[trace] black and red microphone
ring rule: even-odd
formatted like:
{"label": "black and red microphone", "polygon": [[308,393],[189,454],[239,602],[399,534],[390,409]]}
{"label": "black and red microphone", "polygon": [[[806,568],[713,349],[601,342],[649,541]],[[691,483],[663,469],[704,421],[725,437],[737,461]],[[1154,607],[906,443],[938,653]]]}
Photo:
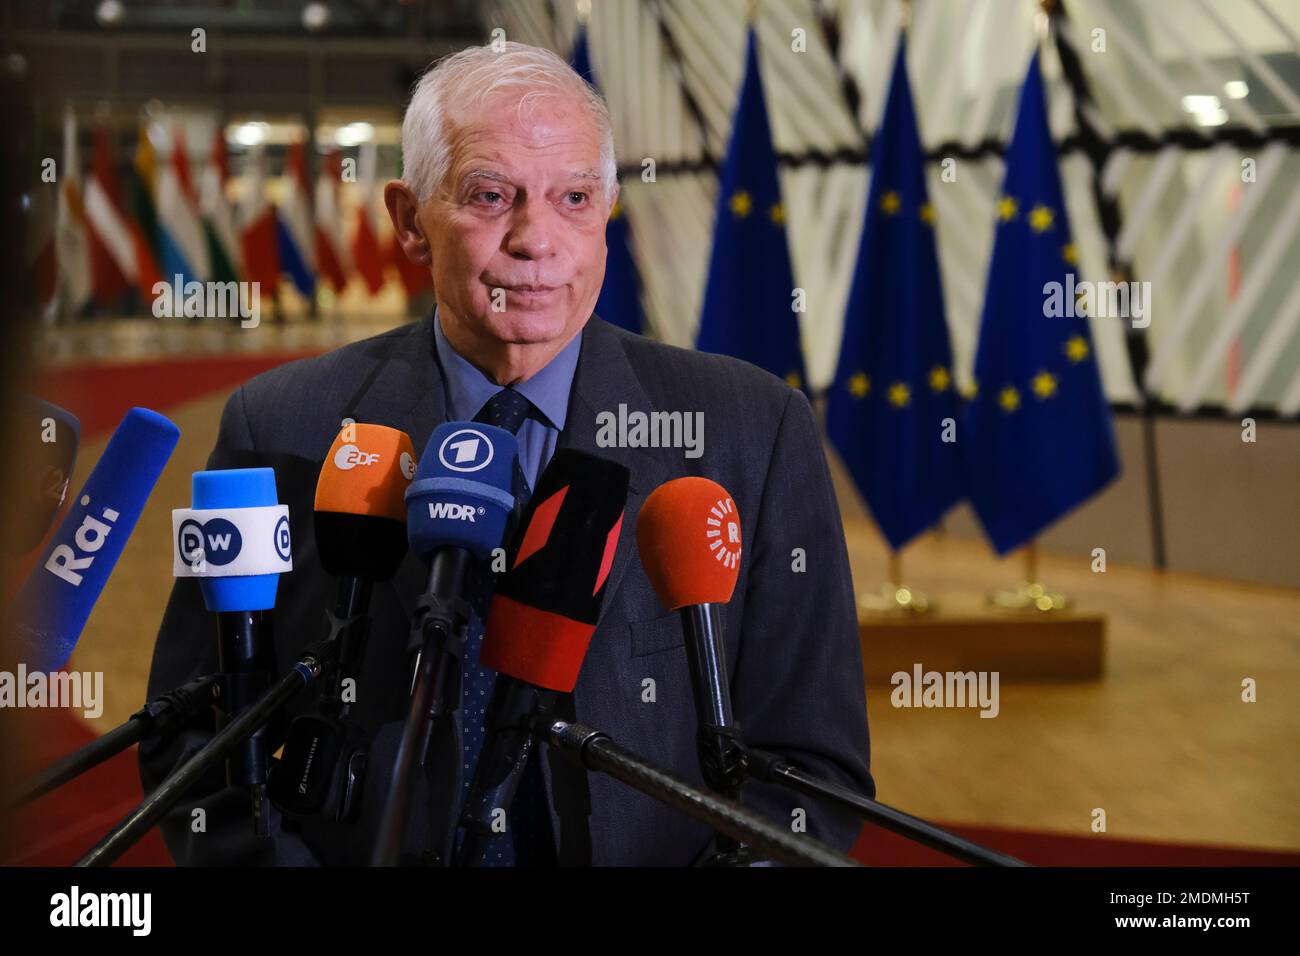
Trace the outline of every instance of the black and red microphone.
{"label": "black and red microphone", "polygon": [[524,769],[535,744],[535,721],[550,712],[559,696],[573,691],[600,613],[619,540],[628,487],[629,472],[622,465],[578,451],[562,449],[554,454],[526,508],[508,556],[507,570],[498,583],[486,623],[480,661],[499,673],[485,718],[486,738],[460,819],[460,838],[455,857],[457,865],[479,865],[490,841],[507,817]]}

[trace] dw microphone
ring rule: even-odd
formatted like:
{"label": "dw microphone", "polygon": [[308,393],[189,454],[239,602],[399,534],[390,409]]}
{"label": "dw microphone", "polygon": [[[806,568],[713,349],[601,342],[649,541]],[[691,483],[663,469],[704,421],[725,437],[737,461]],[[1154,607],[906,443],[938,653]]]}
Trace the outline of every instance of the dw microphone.
{"label": "dw microphone", "polygon": [[460,819],[461,839],[455,858],[457,865],[480,865],[492,836],[501,832],[534,743],[533,721],[549,713],[560,694],[573,691],[597,621],[618,544],[630,475],[622,465],[574,450],[560,449],[553,456],[529,502],[509,556],[508,570],[496,586],[479,660],[499,673],[485,717],[486,737]]}
{"label": "dw microphone", "polygon": [[88,618],[180,437],[179,428],[165,417],[143,407],[130,409],[108,442],[105,451],[15,599],[17,659],[33,670],[56,671],[66,664],[84,628]]}
{"label": "dw microphone", "polygon": [[[270,467],[196,472],[192,479],[192,508],[173,510],[174,574],[178,577],[198,577],[206,609],[217,614],[219,668],[223,675],[224,700],[219,712],[219,728],[241,714],[268,689],[275,665],[271,610],[274,606],[280,573],[292,570],[290,527],[287,505],[279,505],[274,472]],[[249,787],[256,834],[266,835],[265,787],[269,756],[265,744],[265,730],[260,728],[245,741],[227,762],[228,785]]]}
{"label": "dw microphone", "polygon": [[331,639],[338,643],[338,660],[324,676],[318,713],[298,715],[290,726],[281,758],[271,769],[268,788],[273,805],[290,817],[326,815],[340,821],[355,819],[368,753],[358,734],[344,722],[350,708],[347,682],[357,679],[369,629],[368,612],[373,583],[391,578],[407,552],[404,494],[417,468],[412,444],[405,432],[380,425],[359,423],[346,425],[336,438],[321,469],[315,497],[314,526],[317,548],[324,571],[339,578],[337,600],[333,611],[327,612]]}
{"label": "dw microphone", "polygon": [[419,462],[415,479],[406,492],[409,547],[429,564],[427,587],[414,609],[409,647],[413,662],[410,706],[394,761],[386,803],[380,820],[371,862],[376,865],[397,864],[406,817],[411,769],[427,743],[432,723],[457,705],[448,706],[449,692],[460,687],[458,680],[472,609],[465,597],[476,565],[485,565],[494,550],[501,546],[514,505],[512,486],[517,449],[516,436],[503,429],[479,423],[449,422],[436,428]]}

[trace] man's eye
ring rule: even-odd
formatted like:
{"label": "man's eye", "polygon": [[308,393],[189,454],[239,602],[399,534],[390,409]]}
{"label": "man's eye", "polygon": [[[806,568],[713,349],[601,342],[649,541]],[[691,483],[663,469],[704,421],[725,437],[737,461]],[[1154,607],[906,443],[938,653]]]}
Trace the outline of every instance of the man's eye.
{"label": "man's eye", "polygon": [[585,203],[588,198],[588,194],[578,191],[570,191],[566,196],[571,206],[579,206]]}
{"label": "man's eye", "polygon": [[481,191],[476,193],[474,198],[479,201],[491,204],[496,204],[500,200],[505,199],[499,192],[493,191]]}

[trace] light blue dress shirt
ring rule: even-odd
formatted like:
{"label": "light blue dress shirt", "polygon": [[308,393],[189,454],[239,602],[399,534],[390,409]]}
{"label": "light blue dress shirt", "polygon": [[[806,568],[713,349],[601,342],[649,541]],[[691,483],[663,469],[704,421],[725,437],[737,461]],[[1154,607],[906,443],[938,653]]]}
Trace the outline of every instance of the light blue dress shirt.
{"label": "light blue dress shirt", "polygon": [[[536,487],[538,477],[551,458],[566,422],[569,399],[581,347],[582,334],[578,334],[544,367],[529,379],[514,386],[516,390],[530,400],[540,414],[529,418],[520,428],[518,435],[520,465],[531,489]],[[446,407],[449,421],[472,421],[489,399],[502,388],[457,352],[443,334],[438,311],[435,307],[434,320],[435,345],[445,384]]]}

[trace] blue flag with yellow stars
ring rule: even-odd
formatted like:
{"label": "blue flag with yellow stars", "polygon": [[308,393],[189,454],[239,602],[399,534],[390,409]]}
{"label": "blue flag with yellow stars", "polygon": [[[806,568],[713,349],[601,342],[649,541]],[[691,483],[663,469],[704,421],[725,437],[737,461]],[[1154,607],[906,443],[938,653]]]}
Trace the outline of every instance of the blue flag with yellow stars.
{"label": "blue flag with yellow stars", "polygon": [[827,398],[827,432],[892,549],[898,550],[941,518],[962,496],[962,475],[957,455],[958,400],[955,393],[934,226],[935,216],[927,195],[924,158],[907,74],[904,38],[899,44],[882,121],[871,150],[871,181],[863,231],[847,306],[838,369]]}
{"label": "blue flag with yellow stars", "polygon": [[969,498],[996,551],[1001,555],[1033,540],[1042,530],[1105,486],[1120,472],[1109,406],[1106,402],[1086,314],[1053,318],[1063,310],[1048,307],[1049,296],[1060,297],[1077,259],[1063,201],[1063,191],[1049,126],[1039,59],[1035,53],[1022,90],[1013,137],[1007,151],[1004,183],[997,204],[997,225],[975,362],[975,393],[968,406],[962,439],[968,468]]}
{"label": "blue flag with yellow stars", "polygon": [[[604,320],[638,334],[644,331],[644,321],[640,298],[640,281],[632,254],[629,226],[621,201],[615,201],[606,228],[607,259],[604,280],[594,312]],[[570,66],[594,88],[599,89],[591,64],[585,26],[580,26],[574,43]]]}
{"label": "blue flag with yellow stars", "polygon": [[716,225],[697,344],[698,350],[735,356],[766,369],[796,388],[804,388],[805,378],[794,294],[795,286],[786,238],[776,161],[760,74],[755,31],[749,28],[745,74],[721,176]]}

